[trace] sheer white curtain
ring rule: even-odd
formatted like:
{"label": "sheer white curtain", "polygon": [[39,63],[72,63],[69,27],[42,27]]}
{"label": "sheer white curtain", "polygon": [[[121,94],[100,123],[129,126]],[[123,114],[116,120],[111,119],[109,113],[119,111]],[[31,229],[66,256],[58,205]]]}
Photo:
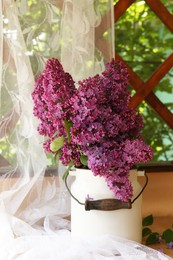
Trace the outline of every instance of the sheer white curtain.
{"label": "sheer white curtain", "polygon": [[[0,2],[1,25],[0,50],[1,55],[0,60],[0,78],[1,82],[0,89],[0,172],[0,228],[2,231],[0,235],[0,243],[2,246],[0,252],[0,259],[16,259],[17,249],[14,248],[12,252],[10,248],[16,242],[16,238],[30,234],[31,236],[36,233],[40,234],[39,230],[43,228],[44,222],[48,223],[48,218],[53,218],[60,223],[59,219],[63,216],[69,215],[69,200],[66,202],[67,194],[63,185],[59,185],[59,181],[56,177],[48,178],[44,177],[48,162],[42,147],[42,139],[37,132],[37,127],[38,123],[33,115],[33,105],[31,97],[31,93],[34,85],[34,75],[30,60],[30,55],[32,55],[32,51],[27,49],[26,40],[31,45],[33,40],[32,35],[32,26],[23,20],[23,29],[21,25],[21,15],[28,11],[27,1],[22,1],[18,7],[17,2],[10,0]],[[34,59],[37,60],[37,66],[41,71],[41,66],[44,56],[37,52]],[[49,4],[44,3],[45,18],[47,14],[53,14],[53,10],[51,9]],[[40,227],[36,227],[40,220]],[[24,27],[29,25],[31,27]]]}
{"label": "sheer white curtain", "polygon": [[[111,60],[114,56],[114,47],[113,4],[112,0],[101,1],[97,1],[89,0],[91,1],[75,0],[69,0],[64,3],[61,32],[62,38],[61,57],[61,61],[65,70],[69,72],[73,77],[75,81],[86,78],[102,71],[103,71],[105,61]],[[101,40],[104,45],[106,49],[106,54],[99,50],[97,44]],[[103,35],[105,28],[102,26],[106,26],[107,38],[104,39]],[[109,32],[108,29],[112,29]],[[104,22],[103,25],[102,18]]]}
{"label": "sheer white curtain", "polygon": [[[70,72],[76,81],[102,71],[104,64],[114,56],[113,7],[112,0],[99,1],[89,0],[54,0],[50,1],[46,0],[32,1],[22,0],[18,1],[10,0],[0,0],[0,260],[45,259],[51,260],[76,259],[136,259],[150,259],[147,254],[155,256],[159,259],[167,259],[159,254],[144,248],[131,242],[111,237],[105,237],[94,239],[89,241],[72,238],[70,234],[70,223],[67,217],[70,215],[70,198],[64,186],[60,176],[64,169],[61,165],[55,167],[53,175],[46,178],[46,169],[49,169],[50,160],[46,156],[42,147],[43,139],[37,133],[38,122],[33,115],[33,105],[31,97],[35,79],[41,72],[47,58],[54,56],[60,59],[66,71]],[[126,249],[123,247],[126,242]],[[128,257],[131,253],[132,258]]]}

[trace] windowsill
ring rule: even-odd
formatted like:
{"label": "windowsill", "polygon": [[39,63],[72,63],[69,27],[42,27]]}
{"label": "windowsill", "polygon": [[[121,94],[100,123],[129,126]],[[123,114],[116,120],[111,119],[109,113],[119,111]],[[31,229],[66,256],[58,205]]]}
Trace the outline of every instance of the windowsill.
{"label": "windowsill", "polygon": [[173,161],[168,161],[170,162],[154,162],[143,164],[139,164],[138,169],[141,170],[145,170],[147,172],[173,172]]}
{"label": "windowsill", "polygon": [[[173,172],[173,161],[169,161],[171,162],[157,162],[141,164],[138,165],[138,170],[143,171],[144,169],[146,173],[156,172],[154,173],[161,172]],[[58,176],[58,171],[57,167],[48,167],[45,173],[45,176],[48,177],[54,176]],[[4,176],[3,175],[11,171],[12,173],[12,167],[10,166],[3,166],[5,167],[0,167],[0,178]],[[19,174],[17,170],[15,170],[17,171],[10,175],[10,179],[12,177],[16,178],[19,177]],[[32,177],[32,174],[31,175]]]}

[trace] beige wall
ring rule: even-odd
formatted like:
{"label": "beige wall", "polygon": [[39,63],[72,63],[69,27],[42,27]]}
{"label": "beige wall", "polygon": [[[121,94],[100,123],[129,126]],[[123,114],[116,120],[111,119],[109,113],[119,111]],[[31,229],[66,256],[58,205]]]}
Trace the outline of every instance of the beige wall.
{"label": "beige wall", "polygon": [[[167,217],[168,216],[172,216],[173,218],[173,171],[171,172],[159,172],[147,173],[149,180],[147,187],[143,194],[143,203],[142,212],[143,216],[147,216],[148,215],[153,214],[153,216],[163,216]],[[145,181],[145,177],[139,177],[139,180],[142,185]]]}

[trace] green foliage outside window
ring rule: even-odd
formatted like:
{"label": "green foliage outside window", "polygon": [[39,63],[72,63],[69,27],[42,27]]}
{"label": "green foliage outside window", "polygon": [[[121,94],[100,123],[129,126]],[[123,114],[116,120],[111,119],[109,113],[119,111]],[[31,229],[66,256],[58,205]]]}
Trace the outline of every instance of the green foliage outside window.
{"label": "green foliage outside window", "polygon": [[[135,1],[119,19],[115,25],[115,49],[120,55],[137,74],[145,82],[165,59],[172,53],[173,45],[173,34],[168,29],[152,11],[148,6],[145,1]],[[139,107],[144,119],[145,126],[143,133],[146,142],[152,146],[154,153],[153,161],[169,161],[173,160],[173,132],[144,100]],[[173,68],[169,72],[154,89],[155,94],[167,107],[173,113]],[[163,3],[173,15],[173,2],[164,0]],[[131,88],[132,95],[136,92]]]}

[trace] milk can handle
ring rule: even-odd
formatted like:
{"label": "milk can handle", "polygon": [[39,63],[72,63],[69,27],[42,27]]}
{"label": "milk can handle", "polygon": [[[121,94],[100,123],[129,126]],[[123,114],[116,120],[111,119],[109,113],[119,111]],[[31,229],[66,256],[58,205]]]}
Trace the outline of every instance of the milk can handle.
{"label": "milk can handle", "polygon": [[66,187],[68,191],[72,198],[78,202],[80,204],[85,206],[85,210],[89,211],[90,210],[101,210],[108,211],[122,209],[130,209],[132,208],[132,204],[139,198],[145,189],[148,183],[148,177],[146,173],[144,171],[144,175],[146,179],[145,183],[143,187],[139,193],[132,201],[130,200],[126,202],[116,199],[111,198],[98,200],[86,200],[85,203],[81,202],[72,194],[70,189],[69,188],[67,183],[67,179],[69,175],[69,172],[68,172],[64,179]]}

